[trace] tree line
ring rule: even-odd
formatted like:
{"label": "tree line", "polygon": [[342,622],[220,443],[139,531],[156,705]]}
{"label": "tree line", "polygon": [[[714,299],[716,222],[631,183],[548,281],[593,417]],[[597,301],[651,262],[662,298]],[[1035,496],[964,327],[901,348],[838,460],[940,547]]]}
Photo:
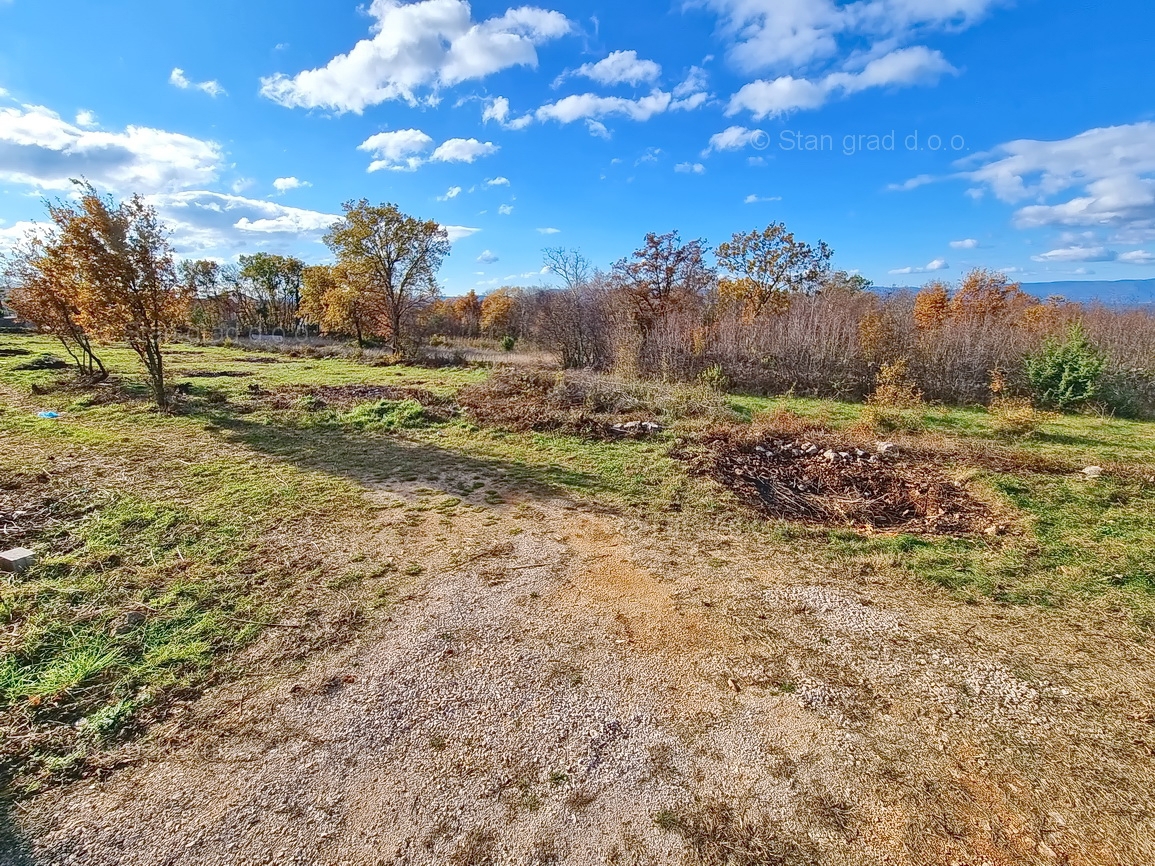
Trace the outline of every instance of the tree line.
{"label": "tree line", "polygon": [[294,257],[262,253],[240,257],[235,264],[176,259],[157,215],[138,196],[120,204],[82,182],[75,202],[49,204],[50,225],[30,234],[7,259],[3,272],[8,304],[20,317],[58,338],[86,377],[97,380],[106,374],[97,346],[106,341],[125,341],[140,355],[159,405],[166,404],[162,344],[175,333],[203,339],[275,334],[304,337],[319,334],[412,357],[431,338],[491,338],[511,347],[518,340],[555,355],[563,366],[610,370],[622,375],[727,382],[742,390],[862,399],[872,392],[882,371],[901,368],[928,398],[956,404],[984,403],[999,389],[1031,391],[1031,364],[1072,336],[1075,326],[1086,345],[1081,369],[1095,372],[1096,384],[1085,394],[1129,414],[1155,414],[1155,331],[1149,311],[1108,309],[1032,297],[1003,273],[977,269],[955,284],[935,281],[916,292],[881,293],[862,277],[832,268],[833,252],[826,244],[801,241],[779,223],[737,234],[713,249],[702,239],[683,240],[678,232],[649,233],[633,253],[602,269],[576,250],[545,249],[542,263],[556,285],[498,290],[449,299],[442,297],[436,276],[451,248],[445,228],[403,213],[394,205],[351,200],[324,237],[333,263],[311,266]]}

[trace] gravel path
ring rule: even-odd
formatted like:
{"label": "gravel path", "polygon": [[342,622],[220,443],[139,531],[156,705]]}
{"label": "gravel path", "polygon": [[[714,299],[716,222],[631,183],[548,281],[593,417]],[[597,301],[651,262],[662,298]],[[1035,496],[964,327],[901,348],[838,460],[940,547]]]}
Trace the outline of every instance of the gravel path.
{"label": "gravel path", "polygon": [[[425,570],[410,594],[352,644],[316,656],[299,668],[217,689],[148,739],[141,758],[105,778],[54,791],[21,805],[16,816],[31,842],[26,861],[13,854],[3,862],[97,866],[161,864],[643,864],[692,862],[726,864],[1149,864],[1155,862],[1150,724],[1135,709],[1154,705],[1149,654],[1106,630],[1073,627],[1057,613],[954,604],[916,586],[888,587],[864,571],[840,572],[801,561],[766,562],[754,541],[701,536],[689,527],[655,528],[554,500],[424,517],[383,527],[381,543],[400,543]],[[436,541],[449,521],[458,550]]]}

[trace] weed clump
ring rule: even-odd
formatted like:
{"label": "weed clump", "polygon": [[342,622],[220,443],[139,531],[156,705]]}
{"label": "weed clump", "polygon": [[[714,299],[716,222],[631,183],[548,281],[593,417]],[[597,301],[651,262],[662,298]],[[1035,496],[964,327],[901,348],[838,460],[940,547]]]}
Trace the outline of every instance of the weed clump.
{"label": "weed clump", "polygon": [[421,403],[412,399],[402,400],[380,400],[358,406],[346,414],[342,420],[355,427],[370,428],[392,431],[420,428],[427,425],[430,419]]}

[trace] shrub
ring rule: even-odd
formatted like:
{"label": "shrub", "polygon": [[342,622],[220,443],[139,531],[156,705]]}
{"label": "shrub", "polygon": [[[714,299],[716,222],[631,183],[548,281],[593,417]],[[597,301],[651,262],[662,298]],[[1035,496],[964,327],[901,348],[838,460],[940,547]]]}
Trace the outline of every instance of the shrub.
{"label": "shrub", "polygon": [[726,391],[730,387],[730,382],[721,365],[714,364],[701,372],[698,377],[699,383],[713,391],[721,393]]}
{"label": "shrub", "polygon": [[392,430],[408,429],[424,426],[428,420],[424,407],[416,400],[382,400],[360,405],[347,414],[344,420],[358,427]]}
{"label": "shrub", "polygon": [[1035,434],[1043,425],[1052,419],[1048,413],[1038,410],[1029,398],[997,396],[989,404],[988,411],[992,417],[994,429],[1001,435],[1012,438],[1026,438]]}
{"label": "shrub", "polygon": [[1068,331],[1063,342],[1050,337],[1038,353],[1028,358],[1024,370],[1039,404],[1065,411],[1086,405],[1098,397],[1107,359],[1090,343],[1082,324],[1075,323]]}
{"label": "shrub", "polygon": [[500,344],[502,351],[507,352],[512,352],[516,345],[517,339],[509,334],[501,339]]}
{"label": "shrub", "polygon": [[909,374],[909,359],[901,358],[887,364],[883,364],[877,376],[875,390],[868,400],[869,405],[889,409],[910,409],[924,406],[923,394]]}

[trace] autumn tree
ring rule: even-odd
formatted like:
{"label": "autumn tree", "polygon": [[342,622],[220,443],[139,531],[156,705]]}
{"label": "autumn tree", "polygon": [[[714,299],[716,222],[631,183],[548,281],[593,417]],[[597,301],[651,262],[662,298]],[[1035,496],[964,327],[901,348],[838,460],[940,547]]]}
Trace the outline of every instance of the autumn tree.
{"label": "autumn tree", "polygon": [[643,247],[634,252],[632,257],[618,261],[613,267],[613,276],[617,285],[628,293],[634,305],[636,322],[644,330],[648,329],[659,315],[672,307],[693,298],[700,298],[713,282],[714,272],[704,261],[708,249],[701,239],[683,243],[677,230],[663,234],[647,233]]}
{"label": "autumn tree", "polygon": [[351,334],[355,336],[359,347],[365,347],[366,338],[379,330],[382,319],[382,311],[378,294],[370,290],[360,275],[341,264],[331,266],[317,266],[305,268],[302,273],[301,314],[316,323],[324,334]]}
{"label": "autumn tree", "polygon": [[456,299],[453,303],[453,309],[454,315],[466,337],[474,337],[479,335],[482,310],[482,303],[475,291],[471,289],[466,295]]}
{"label": "autumn tree", "polygon": [[20,318],[36,327],[39,331],[56,337],[75,364],[81,375],[100,382],[107,378],[107,370],[95,351],[91,337],[82,325],[80,276],[52,234],[45,237],[31,232],[5,261],[3,278],[7,288],[7,305]]}
{"label": "autumn tree", "polygon": [[417,313],[438,296],[436,275],[450,248],[447,232],[434,221],[418,219],[404,214],[393,204],[374,206],[363,200],[344,204],[344,217],[330,228],[324,239],[337,258],[338,264],[365,282],[366,291],[372,294],[380,305],[387,338],[394,352],[400,352]]}
{"label": "autumn tree", "polygon": [[781,223],[775,223],[762,230],[734,234],[730,240],[718,246],[716,253],[719,266],[726,274],[719,280],[719,295],[725,300],[738,304],[750,320],[766,313],[782,312],[793,294],[812,294],[818,291],[829,273],[832,251],[823,241],[813,247],[799,240]]}
{"label": "autumn tree", "polygon": [[258,304],[257,309],[263,327],[287,331],[295,330],[300,301],[304,263],[298,258],[262,252],[240,257],[240,278]]}
{"label": "autumn tree", "polygon": [[481,311],[480,324],[481,330],[490,337],[505,336],[520,336],[517,329],[515,319],[518,303],[515,289],[504,287],[491,292],[481,301]]}
{"label": "autumn tree", "polygon": [[951,303],[950,290],[946,283],[937,280],[929,283],[918,292],[914,300],[913,316],[916,327],[924,331],[935,331],[942,327],[951,316]]}
{"label": "autumn tree", "polygon": [[144,364],[157,406],[167,407],[163,345],[168,334],[184,323],[189,296],[180,284],[166,232],[155,211],[138,195],[122,203],[100,196],[91,184],[83,183],[77,203],[50,204],[49,213],[56,228],[55,246],[73,269],[71,278],[77,280],[77,319],[86,332],[106,340],[127,342]]}

